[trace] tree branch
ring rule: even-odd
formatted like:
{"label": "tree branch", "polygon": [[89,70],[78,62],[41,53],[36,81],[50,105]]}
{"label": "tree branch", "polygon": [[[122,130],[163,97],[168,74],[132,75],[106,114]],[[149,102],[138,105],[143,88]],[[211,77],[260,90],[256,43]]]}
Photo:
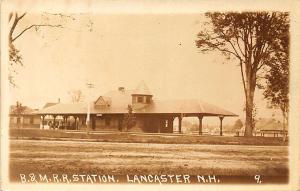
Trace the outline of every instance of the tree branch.
{"label": "tree branch", "polygon": [[242,50],[240,46],[238,38],[240,37],[236,36],[236,41],[239,49],[242,55],[245,57],[245,55]]}
{"label": "tree branch", "polygon": [[[203,36],[198,34],[198,38],[200,38],[201,39],[195,42],[197,42],[200,44],[197,44],[198,48],[200,48],[200,46],[206,46],[207,48],[216,49],[220,51],[221,52],[226,52],[233,55],[239,59],[239,60],[243,60],[240,55],[239,55],[234,47],[233,46],[234,52],[230,50],[223,48],[221,48],[219,47],[225,45],[226,42],[219,42],[221,41],[217,40],[221,38],[221,36],[217,36],[213,37],[209,34],[207,33],[204,35],[208,37],[207,38],[203,38]],[[214,41],[215,42],[210,42],[210,41]],[[199,43],[200,42],[202,43]]]}
{"label": "tree branch", "polygon": [[17,20],[19,21],[20,20],[26,15],[26,12],[24,13],[19,17],[18,18]]}
{"label": "tree branch", "polygon": [[[265,62],[261,62],[261,58],[262,59],[264,54],[267,55],[271,54],[271,53],[275,51],[268,51],[269,47],[268,43],[266,47],[264,42],[264,45],[262,46],[260,52],[259,50],[259,54],[256,55],[255,65],[254,63],[253,68],[254,69],[257,71],[258,71],[265,65],[267,64]],[[261,63],[259,66],[260,61]]]}
{"label": "tree branch", "polygon": [[209,45],[206,41],[205,45],[209,48],[217,49],[218,50],[222,52],[226,52],[232,54],[238,58],[241,59],[237,54],[227,49],[220,48],[219,46],[220,42],[217,41],[217,43],[209,43]]}
{"label": "tree branch", "polygon": [[241,59],[241,57],[238,53],[232,42],[228,39],[223,31],[220,32],[223,34],[223,39],[229,43],[233,49],[235,53],[236,56],[240,59]]}
{"label": "tree branch", "polygon": [[10,22],[13,16],[13,15],[12,11],[9,15],[9,22]]}
{"label": "tree branch", "polygon": [[54,25],[46,24],[42,24],[36,25],[38,24],[32,24],[34,25],[30,25],[30,26],[26,28],[17,35],[15,36],[17,37],[12,38],[12,42],[13,42],[17,39],[25,32],[30,29],[34,27],[41,27],[45,26],[50,27],[57,27],[62,28],[62,25]]}
{"label": "tree branch", "polygon": [[246,94],[246,86],[245,81],[243,67],[243,63],[241,59],[240,61],[240,69],[241,71],[242,79],[244,90],[245,96]]}
{"label": "tree branch", "polygon": [[[27,12],[23,13],[19,18],[17,13],[14,14],[15,16],[12,26],[10,29],[9,34],[9,43],[12,43],[13,42],[13,38],[12,36],[15,29],[18,23],[26,14],[26,13]],[[13,14],[12,12],[9,16],[9,22],[13,16]]]}
{"label": "tree branch", "polygon": [[18,17],[17,14],[15,14],[15,18],[13,22],[11,29],[10,27],[9,36],[9,41],[11,44],[12,40],[12,35],[19,20],[16,18]]}
{"label": "tree branch", "polygon": [[261,63],[261,65],[258,65],[256,71],[259,71],[265,64],[266,63]]}

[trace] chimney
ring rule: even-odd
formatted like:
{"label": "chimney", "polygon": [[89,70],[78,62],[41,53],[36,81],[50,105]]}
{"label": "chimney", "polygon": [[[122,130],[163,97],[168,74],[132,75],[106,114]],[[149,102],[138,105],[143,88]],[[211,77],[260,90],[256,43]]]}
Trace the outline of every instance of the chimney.
{"label": "chimney", "polygon": [[125,92],[125,87],[118,87],[118,91],[123,92],[121,93]]}

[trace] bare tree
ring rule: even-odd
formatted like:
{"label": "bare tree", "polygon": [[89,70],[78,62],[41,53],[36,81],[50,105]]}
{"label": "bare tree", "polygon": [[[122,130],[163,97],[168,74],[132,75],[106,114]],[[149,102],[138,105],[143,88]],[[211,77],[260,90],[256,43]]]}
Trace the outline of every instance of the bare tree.
{"label": "bare tree", "polygon": [[84,102],[82,101],[84,101],[84,97],[82,91],[80,90],[71,90],[73,91],[69,91],[69,94],[71,98],[72,103]]}
{"label": "bare tree", "polygon": [[209,25],[200,32],[196,41],[196,45],[202,52],[213,51],[219,51],[229,59],[233,57],[237,60],[240,68],[245,98],[246,121],[245,126],[245,136],[252,136],[253,126],[254,126],[253,121],[254,93],[260,77],[264,73],[263,69],[267,67],[273,67],[270,64],[275,56],[276,52],[281,51],[283,37],[288,36],[289,21],[289,17],[288,13],[282,12],[244,12],[242,13],[207,13],[206,17],[210,19]]}
{"label": "bare tree", "polygon": [[9,14],[9,23],[11,23],[9,30],[8,38],[9,42],[9,57],[10,67],[9,79],[10,85],[15,86],[16,86],[14,79],[14,75],[16,74],[16,69],[12,67],[17,66],[23,66],[22,59],[22,57],[19,50],[15,47],[14,42],[20,38],[23,34],[32,29],[34,29],[38,31],[40,27],[47,27],[62,28],[62,25],[58,24],[41,23],[39,24],[32,24],[22,29],[18,32],[16,32],[17,27],[22,20],[25,16],[26,16],[27,12],[20,14],[16,12],[13,12]]}
{"label": "bare tree", "polygon": [[20,15],[18,15],[18,13],[14,12],[16,13],[10,13],[9,18],[9,23],[13,18],[11,29],[10,27],[9,34],[9,44],[11,44],[24,34],[27,31],[34,28],[36,30],[37,30],[41,27],[50,27],[60,28],[64,27],[60,24],[32,24],[28,26],[19,32],[20,33],[14,34],[16,27],[18,24],[24,17],[27,13],[26,12]]}

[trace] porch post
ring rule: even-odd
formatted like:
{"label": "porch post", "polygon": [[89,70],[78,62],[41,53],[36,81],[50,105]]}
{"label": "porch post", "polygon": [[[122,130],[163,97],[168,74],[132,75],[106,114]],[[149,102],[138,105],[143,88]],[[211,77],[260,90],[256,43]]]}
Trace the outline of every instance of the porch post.
{"label": "porch post", "polygon": [[199,135],[202,135],[202,122],[203,116],[201,115],[198,116],[199,122]]}
{"label": "porch post", "polygon": [[42,129],[44,129],[44,121],[45,115],[42,115]]}
{"label": "porch post", "polygon": [[64,116],[64,129],[67,130],[68,124],[67,125],[68,116],[66,116],[68,115]]}
{"label": "porch post", "polygon": [[172,130],[172,134],[174,131],[174,119],[176,118],[172,117],[171,118],[171,122]]}
{"label": "porch post", "polygon": [[178,125],[179,129],[179,133],[181,133],[182,120],[182,116],[180,116],[178,117],[179,121],[178,119],[179,124]]}
{"label": "porch post", "polygon": [[168,120],[168,132],[171,133],[169,132],[173,133],[173,122],[174,118],[173,117],[169,117]]}
{"label": "porch post", "polygon": [[222,127],[222,122],[224,118],[224,116],[219,116],[220,122],[220,136],[223,136]]}
{"label": "porch post", "polygon": [[75,116],[74,115],[75,123],[75,129],[78,130],[78,128],[77,123],[78,125],[77,118],[79,117]]}
{"label": "porch post", "polygon": [[121,133],[122,131],[122,119],[121,115],[118,119],[118,128]]}
{"label": "porch post", "polygon": [[83,125],[87,123],[86,121],[87,120],[85,115],[84,117],[83,117],[83,123],[82,121],[83,124],[82,125],[87,128],[88,127]]}
{"label": "porch post", "polygon": [[159,116],[159,120],[158,125],[157,133],[160,133],[160,129],[163,124],[164,126],[164,119],[163,121],[161,116]]}
{"label": "porch post", "polygon": [[53,115],[53,129],[55,129],[56,116],[57,115]]}
{"label": "porch post", "polygon": [[91,115],[92,129],[93,130],[95,130],[95,116],[93,115]]}

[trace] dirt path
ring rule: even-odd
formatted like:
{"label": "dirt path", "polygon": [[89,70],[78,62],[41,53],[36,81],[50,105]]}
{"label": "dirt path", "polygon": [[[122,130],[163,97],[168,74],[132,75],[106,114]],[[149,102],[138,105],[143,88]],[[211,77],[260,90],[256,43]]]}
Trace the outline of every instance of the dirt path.
{"label": "dirt path", "polygon": [[253,175],[258,174],[272,176],[278,176],[287,175],[288,171],[288,146],[253,146],[231,145],[204,145],[182,144],[156,144],[134,143],[117,143],[57,141],[10,140],[10,177],[12,181],[18,179],[20,173],[56,173],[60,174],[85,173],[110,174],[120,175],[125,174],[204,174],[231,175]]}

